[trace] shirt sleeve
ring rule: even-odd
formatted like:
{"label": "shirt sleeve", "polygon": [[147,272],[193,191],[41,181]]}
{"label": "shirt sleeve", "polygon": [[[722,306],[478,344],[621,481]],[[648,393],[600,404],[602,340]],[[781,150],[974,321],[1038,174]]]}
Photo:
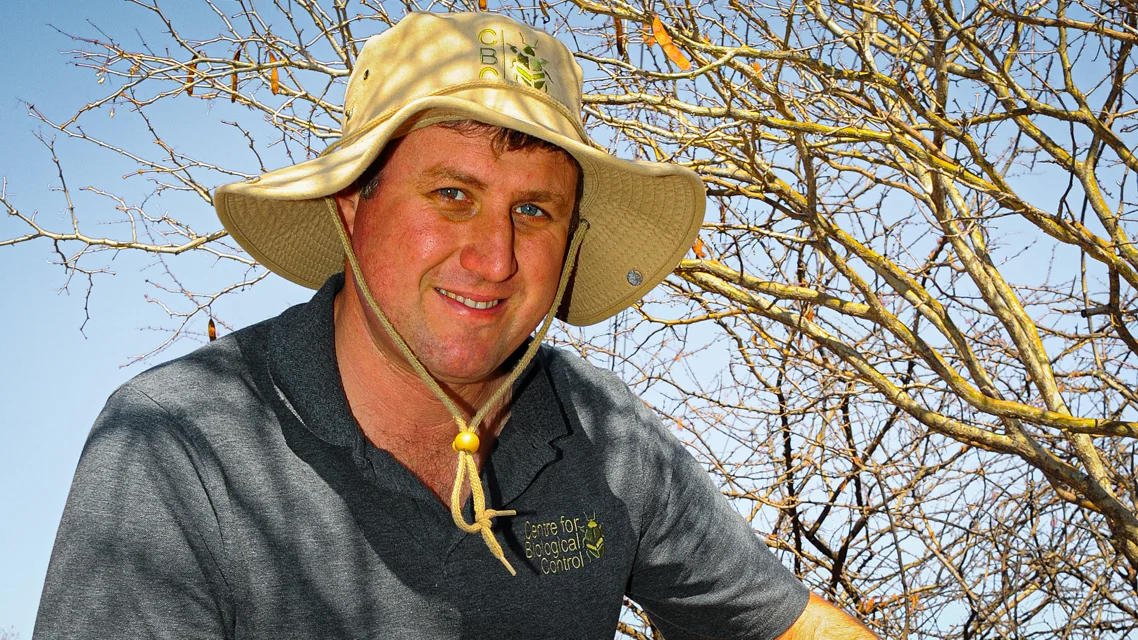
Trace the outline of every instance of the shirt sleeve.
{"label": "shirt sleeve", "polygon": [[783,566],[713,484],[709,475],[676,438],[663,428],[656,416],[645,408],[645,440],[640,460],[644,509],[641,519],[640,541],[627,594],[642,606],[668,640],[695,638],[728,638],[773,639],[790,627],[807,605],[809,590]]}
{"label": "shirt sleeve", "polygon": [[203,483],[202,456],[171,414],[140,391],[124,387],[113,395],[93,428],[81,456],[52,553],[33,636],[38,640],[86,637],[135,639],[140,638],[216,639],[227,637],[225,630],[232,627],[232,613],[227,609],[228,589],[218,563],[222,547],[218,523]]}

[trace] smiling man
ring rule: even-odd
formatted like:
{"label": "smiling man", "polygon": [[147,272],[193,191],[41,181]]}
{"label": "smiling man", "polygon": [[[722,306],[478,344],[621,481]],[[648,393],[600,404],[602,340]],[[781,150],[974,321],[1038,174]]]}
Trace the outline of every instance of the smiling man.
{"label": "smiling man", "polygon": [[113,395],[91,434],[63,515],[34,637],[193,638],[612,638],[625,595],[641,603],[667,638],[869,638],[864,628],[814,595],[782,567],[659,420],[613,376],[540,342],[555,315],[580,326],[599,322],[634,303],[667,275],[690,246],[702,220],[705,192],[696,174],[679,166],[619,160],[592,146],[581,125],[581,71],[566,48],[548,35],[498,15],[416,13],[365,44],[346,91],[344,137],[319,158],[218,189],[215,199],[221,221],[240,244],[275,273],[319,290],[311,301],[137,377]]}
{"label": "smiling man", "polygon": [[[579,167],[571,155],[535,138],[524,149],[510,150],[503,130],[468,120],[420,128],[390,143],[382,156],[355,186],[335,196],[360,264],[363,281],[376,283],[375,300],[417,359],[471,413],[488,402],[507,374],[501,366],[549,312],[554,298],[574,216]],[[369,308],[353,273],[348,275],[349,285],[336,299],[336,347],[345,393],[366,437],[394,456],[442,500],[449,496],[453,479],[455,421],[420,378]],[[502,426],[499,414],[482,423],[474,461],[481,463]],[[506,142],[493,143],[495,134]]]}

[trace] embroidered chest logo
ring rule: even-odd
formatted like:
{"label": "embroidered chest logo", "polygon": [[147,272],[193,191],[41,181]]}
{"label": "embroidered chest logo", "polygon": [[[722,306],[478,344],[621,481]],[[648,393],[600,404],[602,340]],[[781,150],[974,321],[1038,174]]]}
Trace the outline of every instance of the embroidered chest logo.
{"label": "embroidered chest logo", "polygon": [[592,563],[601,561],[605,553],[605,542],[603,525],[594,513],[574,517],[564,516],[544,522],[524,521],[524,556],[546,576],[581,569]]}
{"label": "embroidered chest logo", "polygon": [[553,83],[546,68],[549,61],[541,57],[532,45],[522,41],[518,44],[507,42],[504,31],[485,29],[478,33],[480,64],[479,78],[484,79],[489,77],[502,78],[543,91],[548,91],[548,85]]}

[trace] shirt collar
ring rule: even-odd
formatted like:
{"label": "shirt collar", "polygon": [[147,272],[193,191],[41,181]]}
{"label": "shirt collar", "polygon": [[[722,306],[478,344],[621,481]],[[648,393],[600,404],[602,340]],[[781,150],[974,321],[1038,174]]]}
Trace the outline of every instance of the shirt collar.
{"label": "shirt collar", "polygon": [[[305,427],[315,436],[332,445],[344,447],[358,446],[363,436],[347,402],[337,366],[334,335],[334,298],[344,285],[343,273],[330,277],[309,302],[289,308],[274,321],[269,346],[268,360],[273,381]],[[490,459],[483,469],[492,504],[505,505],[517,498],[544,467],[559,457],[559,450],[553,442],[570,434],[569,426],[544,362],[548,355],[544,346],[514,385],[510,418],[503,428]]]}

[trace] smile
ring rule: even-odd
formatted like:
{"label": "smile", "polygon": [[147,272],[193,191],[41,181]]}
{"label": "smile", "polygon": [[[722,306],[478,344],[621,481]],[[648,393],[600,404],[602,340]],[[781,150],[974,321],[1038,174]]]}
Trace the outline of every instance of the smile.
{"label": "smile", "polygon": [[502,301],[499,299],[481,302],[472,300],[448,291],[444,289],[436,287],[435,290],[449,298],[457,301],[470,308],[477,309],[488,309],[497,305]]}

